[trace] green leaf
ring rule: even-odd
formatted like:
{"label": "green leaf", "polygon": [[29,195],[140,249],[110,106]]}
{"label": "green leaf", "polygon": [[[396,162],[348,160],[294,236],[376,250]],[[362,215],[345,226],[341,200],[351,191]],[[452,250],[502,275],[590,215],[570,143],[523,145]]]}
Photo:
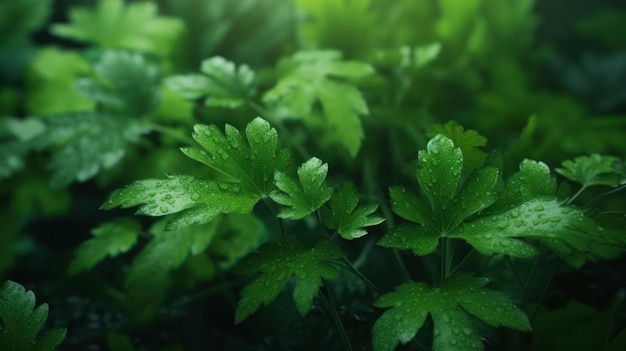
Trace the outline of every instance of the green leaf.
{"label": "green leaf", "polygon": [[0,47],[15,47],[24,44],[29,38],[29,36],[43,25],[50,14],[52,0],[15,0],[13,1],[4,1],[0,2]]}
{"label": "green leaf", "polygon": [[293,275],[295,276],[295,286],[293,294],[298,312],[303,316],[310,311],[314,298],[322,284],[322,279],[335,279],[338,275],[338,270],[325,262],[343,257],[341,251],[329,241],[324,239],[320,241],[312,248],[308,248],[293,236],[283,237],[280,243],[269,243],[260,247],[257,253],[253,253],[245,258],[237,268],[242,274],[253,274],[257,272],[262,273],[241,290],[241,299],[237,307],[235,319],[236,323],[240,323],[263,305],[267,305],[276,299],[278,295]]}
{"label": "green leaf", "polygon": [[126,277],[126,286],[128,290],[128,298],[127,303],[134,318],[138,320],[146,320],[152,317],[164,299],[169,288],[169,281],[170,273],[181,266],[190,256],[203,254],[210,244],[215,235],[220,222],[219,218],[206,224],[188,226],[184,228],[175,230],[166,230],[167,222],[163,220],[154,224],[150,231],[154,236],[135,258],[132,263]]}
{"label": "green leaf", "polygon": [[594,258],[609,258],[615,255],[615,248],[626,249],[626,240],[623,235],[623,229],[600,226],[593,218],[586,215],[585,210],[564,204],[558,199],[551,197],[534,198],[525,202],[519,206],[502,213],[483,217],[471,222],[462,224],[454,233],[449,234],[449,237],[461,238],[465,240],[482,254],[489,255],[499,253],[519,257],[531,257],[539,252],[534,247],[519,239],[528,238],[540,240],[564,257],[568,257],[574,252],[579,252]]}
{"label": "green leaf", "polygon": [[557,184],[555,179],[551,174],[550,169],[545,163],[527,159],[524,159],[519,166],[520,170],[512,175],[508,181],[502,194],[493,207],[501,211],[513,208],[521,204],[526,201],[539,197],[546,196],[555,196],[557,189]]}
{"label": "green leaf", "polygon": [[229,269],[237,263],[245,256],[257,248],[267,235],[267,229],[262,221],[252,214],[240,214],[235,213],[231,214],[223,215],[217,234],[210,244],[209,251],[214,261],[223,269]]}
{"label": "green leaf", "polygon": [[169,220],[167,228],[172,230],[181,228],[188,225],[207,223],[221,213],[238,212],[243,213],[250,212],[259,199],[257,195],[242,190],[240,184],[216,181],[185,175],[172,175],[165,179],[149,179],[137,181],[113,193],[101,208],[107,210],[119,206],[123,208],[140,206],[136,214],[152,216],[161,216],[169,214],[177,214]]}
{"label": "green leaf", "polygon": [[94,67],[97,78],[81,78],[75,84],[75,88],[80,95],[99,104],[105,111],[126,114],[133,116],[142,115],[150,112],[155,109],[160,100],[160,92],[158,88],[158,73],[156,67],[147,63],[141,55],[126,52],[110,51],[104,54],[100,60]]}
{"label": "green leaf", "polygon": [[311,126],[315,124],[313,107],[319,102],[326,122],[337,140],[354,156],[358,153],[364,135],[360,115],[368,115],[368,107],[359,90],[349,81],[369,77],[373,72],[372,67],[365,63],[354,61],[342,61],[340,52],[334,51],[297,52],[292,58],[282,61],[279,65],[281,77],[278,83],[264,95],[264,102],[288,110],[289,117],[302,119]]}
{"label": "green leaf", "polygon": [[75,252],[75,256],[68,269],[68,274],[76,274],[86,270],[89,270],[108,256],[114,257],[129,250],[134,246],[141,231],[141,225],[137,222],[131,219],[125,218],[120,218],[103,224],[91,231],[93,237],[80,245]]}
{"label": "green leaf", "polygon": [[584,156],[578,157],[573,160],[567,160],[561,163],[564,168],[557,168],[556,171],[570,180],[580,183],[585,188],[597,185],[607,185],[612,186],[619,185],[620,179],[614,166],[620,160],[616,157],[594,154],[590,156]]}
{"label": "green leaf", "polygon": [[290,207],[286,209],[282,209],[278,216],[283,218],[298,219],[302,218],[310,214],[319,208],[330,199],[333,191],[326,183],[325,180],[328,170],[328,164],[322,163],[322,161],[314,157],[302,164],[297,171],[299,181],[297,181],[285,173],[280,171],[275,173],[275,184],[278,189],[269,195],[275,202]]}
{"label": "green leaf", "polygon": [[38,338],[38,336],[48,316],[48,305],[45,303],[35,308],[35,296],[32,291],[25,291],[23,286],[12,281],[6,281],[0,289],[0,350],[49,351],[53,351],[64,340],[66,333],[66,329],[58,328],[54,328],[49,330]]}
{"label": "green leaf", "polygon": [[489,279],[483,278],[475,278],[461,273],[450,278],[439,288],[431,288],[424,283],[410,282],[398,286],[395,291],[382,296],[373,304],[377,307],[390,308],[376,322],[373,328],[373,342],[375,351],[393,351],[399,343],[405,344],[412,340],[425,321],[429,313],[434,323],[433,351],[456,351],[483,350],[481,339],[473,327],[468,314],[472,315],[493,327],[503,326],[529,332],[531,328],[528,318],[522,310],[513,305],[509,297],[504,294],[484,288]]}
{"label": "green leaf", "polygon": [[215,125],[195,125],[193,137],[205,150],[197,148],[183,148],[182,151],[189,157],[203,163],[219,172],[238,184],[244,192],[254,193],[261,198],[266,197],[274,187],[274,172],[286,170],[290,153],[285,149],[277,150],[278,138],[276,130],[266,121],[260,118],[256,118],[246,126],[247,145],[237,129],[230,125],[226,125],[224,135]]}
{"label": "green leaf", "polygon": [[359,200],[359,196],[353,183],[349,182],[343,182],[337,190],[333,194],[329,201],[330,209],[322,208],[322,216],[324,224],[329,228],[333,229],[337,229],[339,234],[345,239],[350,240],[364,236],[368,233],[363,227],[377,225],[383,222],[384,218],[376,215],[372,216],[378,207],[378,204],[369,204],[358,206]]}
{"label": "green leaf", "polygon": [[152,2],[140,2],[125,4],[124,0],[101,0],[94,9],[76,7],[71,9],[69,13],[70,24],[56,24],[52,26],[52,33],[61,37],[94,44],[105,49],[129,49],[162,56],[166,56],[171,53],[176,40],[182,32],[184,25],[179,19],[165,17],[158,15],[156,4]]}
{"label": "green leaf", "polygon": [[92,68],[87,60],[75,52],[61,50],[57,48],[41,48],[36,54],[31,63],[27,83],[26,105],[29,113],[36,115],[64,114],[68,111],[81,111],[92,110],[96,104],[78,94],[72,84],[80,77],[91,75]]}
{"label": "green leaf", "polygon": [[485,152],[479,149],[479,148],[487,145],[487,139],[474,130],[466,130],[454,121],[450,121],[444,125],[439,124],[432,126],[426,134],[429,138],[434,138],[438,133],[452,140],[455,146],[461,149],[463,156],[463,172],[468,173],[483,165],[487,155]]}
{"label": "green leaf", "polygon": [[427,150],[419,152],[418,161],[417,177],[420,185],[430,204],[430,208],[426,205],[414,194],[409,193],[406,189],[398,187],[390,187],[390,194],[392,201],[392,210],[401,217],[417,224],[403,224],[394,228],[381,239],[378,244],[382,246],[404,249],[410,249],[417,255],[425,255],[433,252],[438,246],[439,238],[446,236],[461,224],[466,219],[490,206],[497,198],[495,188],[499,180],[499,172],[497,168],[489,166],[480,169],[469,175],[464,184],[460,185],[463,160],[463,155],[459,147],[455,147],[451,139],[439,134],[428,142]]}
{"label": "green leaf", "polygon": [[201,70],[205,75],[194,74],[170,77],[165,81],[169,89],[176,91],[186,98],[193,99],[208,96],[205,102],[207,106],[230,108],[236,108],[240,107],[251,97],[255,94],[254,77],[254,72],[246,65],[242,65],[236,68],[235,64],[221,57],[213,57],[202,62]]}

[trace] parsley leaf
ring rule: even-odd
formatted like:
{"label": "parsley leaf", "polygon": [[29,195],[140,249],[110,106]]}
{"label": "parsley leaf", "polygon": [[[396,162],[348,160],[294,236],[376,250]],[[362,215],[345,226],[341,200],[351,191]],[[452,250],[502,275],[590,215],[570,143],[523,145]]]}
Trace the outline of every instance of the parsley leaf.
{"label": "parsley leaf", "polygon": [[224,135],[215,125],[195,125],[193,137],[205,150],[190,147],[181,149],[187,156],[202,163],[214,169],[238,183],[243,191],[254,193],[260,197],[266,197],[274,187],[273,176],[276,171],[284,171],[287,167],[289,156],[288,150],[284,149],[277,151],[278,139],[276,130],[266,121],[260,118],[256,118],[246,126],[247,145],[237,129],[230,125],[226,125]]}
{"label": "parsley leaf", "polygon": [[339,234],[345,239],[350,240],[364,236],[368,232],[362,227],[377,225],[383,222],[384,218],[373,214],[379,206],[376,204],[369,204],[358,206],[359,200],[359,196],[353,183],[349,182],[343,182],[337,190],[333,194],[329,201],[330,209],[322,208],[322,216],[324,223],[328,228],[337,229]]}
{"label": "parsley leaf", "polygon": [[140,2],[125,4],[124,0],[101,0],[94,9],[80,8],[72,8],[69,14],[71,24],[56,24],[52,26],[52,33],[61,37],[94,44],[105,49],[116,49],[120,48],[136,50],[161,56],[167,56],[172,50],[176,40],[182,32],[184,25],[179,19],[158,16],[156,4],[152,2]]}
{"label": "parsley leaf", "polygon": [[434,251],[438,247],[439,238],[451,232],[467,218],[491,205],[497,198],[495,188],[499,180],[499,172],[497,168],[488,166],[476,171],[470,175],[463,185],[460,185],[461,174],[463,165],[463,155],[460,147],[455,147],[451,139],[439,134],[428,142],[427,150],[419,152],[417,176],[420,185],[431,207],[426,206],[416,195],[411,194],[405,189],[393,186],[390,190],[393,211],[400,216],[419,225],[407,224],[398,226],[380,240],[378,245],[406,249],[411,249],[416,255],[425,255]]}
{"label": "parsley leaf", "polygon": [[254,79],[254,72],[246,65],[242,65],[236,68],[235,64],[221,57],[213,57],[202,62],[201,70],[205,75],[194,74],[169,77],[166,81],[168,88],[179,93],[184,97],[188,99],[195,99],[208,96],[205,101],[207,106],[230,108],[236,108],[242,106],[246,100],[253,96],[255,92]]}
{"label": "parsley leaf", "polygon": [[453,141],[455,146],[459,147],[461,149],[463,156],[463,173],[469,173],[484,164],[487,154],[479,148],[487,145],[487,139],[474,130],[466,130],[454,121],[450,121],[444,125],[439,124],[432,126],[426,134],[428,137],[432,138],[439,134],[443,135]]}
{"label": "parsley leaf", "polygon": [[141,231],[141,225],[137,222],[131,219],[125,218],[121,218],[104,224],[90,231],[94,237],[82,243],[75,251],[75,256],[68,269],[69,274],[76,274],[90,269],[108,256],[114,257],[129,250],[134,246]]}
{"label": "parsley leaf", "polygon": [[483,278],[475,278],[461,273],[450,278],[439,288],[431,288],[424,283],[410,282],[398,286],[395,291],[382,296],[373,304],[377,307],[385,308],[390,307],[376,322],[373,328],[374,351],[393,351],[398,343],[407,344],[423,325],[428,314],[433,318],[434,326],[433,351],[450,351],[483,350],[482,343],[469,318],[468,313],[494,327],[504,326],[525,331],[532,330],[529,321],[524,312],[512,304],[511,300],[504,294],[484,288],[489,279]]}
{"label": "parsley leaf", "polygon": [[330,199],[333,190],[326,184],[325,180],[328,170],[328,165],[317,158],[313,157],[301,165],[297,171],[299,183],[285,173],[280,171],[275,173],[275,184],[278,189],[269,195],[276,202],[291,208],[281,210],[278,216],[283,218],[300,219],[310,214],[319,208]]}
{"label": "parsley leaf", "polygon": [[551,174],[550,169],[544,162],[525,159],[519,164],[519,171],[513,174],[509,179],[503,191],[493,207],[499,211],[507,210],[516,207],[524,202],[538,197],[547,196],[554,196],[557,191],[557,183],[555,177]]}
{"label": "parsley leaf", "polygon": [[312,127],[317,123],[314,118],[313,106],[319,102],[328,125],[333,129],[337,139],[349,152],[353,157],[357,154],[364,136],[363,129],[359,116],[368,114],[368,107],[360,92],[350,81],[367,77],[373,73],[373,68],[367,64],[355,61],[343,61],[339,52],[335,51],[313,51],[297,53],[289,59],[283,60],[279,65],[278,69],[281,73],[281,77],[278,83],[264,95],[264,101],[272,105],[287,109],[290,118],[301,118]]}
{"label": "parsley leaf", "polygon": [[94,67],[97,78],[81,78],[74,84],[78,94],[101,105],[104,111],[115,113],[123,113],[133,116],[145,114],[155,109],[161,99],[158,88],[158,73],[156,67],[147,63],[142,55],[117,51],[109,51],[104,54],[100,60]]}
{"label": "parsley leaf", "polygon": [[619,185],[620,179],[615,166],[619,160],[617,157],[594,154],[590,156],[584,156],[578,157],[573,160],[567,160],[561,163],[564,168],[558,168],[554,170],[568,179],[582,184],[583,188],[598,185],[607,185],[612,186]]}
{"label": "parsley leaf", "polygon": [[313,299],[318,291],[323,279],[335,279],[338,275],[338,270],[325,262],[343,257],[341,251],[328,240],[322,239],[312,248],[308,248],[293,236],[283,237],[280,243],[267,243],[260,247],[257,253],[252,253],[240,262],[238,269],[241,273],[246,274],[262,273],[241,290],[241,299],[237,307],[235,319],[236,323],[240,323],[259,308],[262,304],[267,305],[276,299],[293,274],[296,280],[293,296],[299,313],[304,316],[311,310]]}
{"label": "parsley leaf", "polygon": [[[519,257],[533,257],[538,251],[531,245],[517,238],[531,238],[541,240],[562,256],[566,257],[575,252],[580,252],[594,258],[607,258],[614,254],[614,248],[626,248],[626,240],[623,236],[623,231],[617,228],[602,227],[582,209],[566,205],[558,198],[540,197],[525,202],[519,206],[502,213],[483,217],[469,223],[465,223],[448,236],[464,239],[478,251],[487,255],[498,253]],[[605,247],[613,247],[608,252]]]}
{"label": "parsley leaf", "polygon": [[207,223],[221,213],[236,212],[250,212],[260,198],[249,192],[242,191],[241,186],[236,183],[223,182],[183,175],[171,175],[166,179],[148,179],[137,181],[113,193],[101,208],[107,210],[119,206],[123,208],[140,206],[136,213],[141,215],[156,216],[161,216],[169,214],[176,214],[168,223],[168,229],[179,229],[187,225]]}
{"label": "parsley leaf", "polygon": [[0,289],[0,349],[5,350],[52,351],[64,340],[66,333],[66,329],[60,328],[54,328],[49,330],[37,339],[37,337],[48,316],[48,305],[45,303],[35,308],[35,296],[32,291],[25,291],[23,286],[12,281],[7,281]]}

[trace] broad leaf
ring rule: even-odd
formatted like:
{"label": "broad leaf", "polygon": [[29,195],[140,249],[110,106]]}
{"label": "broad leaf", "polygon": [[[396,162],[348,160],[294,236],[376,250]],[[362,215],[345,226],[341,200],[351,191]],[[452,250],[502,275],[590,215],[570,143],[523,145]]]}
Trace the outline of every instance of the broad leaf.
{"label": "broad leaf", "polygon": [[49,330],[39,337],[38,336],[48,316],[48,305],[45,303],[35,308],[35,296],[32,291],[25,291],[23,286],[12,281],[7,281],[0,289],[0,350],[29,351],[53,351],[64,340],[66,333],[66,329],[58,328],[54,328]]}
{"label": "broad leaf", "polygon": [[316,158],[311,158],[300,166],[297,171],[298,177],[298,182],[283,172],[276,172],[275,177],[275,183],[278,190],[271,193],[271,198],[278,203],[290,207],[280,211],[279,216],[283,218],[298,219],[302,218],[310,214],[319,208],[330,199],[333,190],[326,184],[325,180],[328,170],[328,164],[323,164],[322,161]]}
{"label": "broad leaf", "polygon": [[594,258],[610,258],[614,256],[617,248],[626,249],[626,241],[621,228],[613,228],[600,226],[594,219],[585,214],[585,210],[564,204],[559,199],[548,197],[539,197],[525,202],[519,206],[502,213],[483,217],[469,223],[465,223],[448,237],[463,238],[478,251],[487,255],[498,253],[519,257],[531,257],[538,253],[538,249],[519,239],[530,238],[542,241],[562,256],[567,257],[574,252],[579,252]]}
{"label": "broad leaf", "polygon": [[71,10],[69,14],[70,24],[55,24],[52,28],[52,33],[61,37],[94,44],[105,49],[116,49],[121,48],[135,50],[158,55],[165,56],[170,53],[176,40],[183,30],[183,23],[177,19],[159,16],[155,2],[141,2],[125,4],[124,0],[100,0],[95,8],[91,9],[78,7]]}
{"label": "broad leaf", "polygon": [[487,155],[484,151],[479,149],[487,145],[487,139],[474,130],[466,130],[454,121],[450,121],[444,125],[433,125],[427,133],[427,137],[434,138],[438,133],[452,140],[455,146],[461,149],[463,156],[463,169],[464,173],[470,172],[483,165]]}
{"label": "broad leaf", "polygon": [[455,351],[484,350],[481,339],[472,325],[469,315],[472,315],[493,327],[503,326],[528,332],[532,328],[524,312],[514,305],[505,294],[484,288],[489,281],[485,278],[475,278],[462,274],[450,277],[440,288],[431,288],[424,283],[410,282],[398,286],[395,291],[382,296],[373,304],[377,307],[390,308],[376,322],[373,328],[373,342],[375,351],[393,351],[399,343],[405,344],[412,340],[423,325],[428,315],[434,320],[433,351]]}
{"label": "broad leaf", "polygon": [[337,269],[324,262],[341,258],[342,254],[340,250],[330,242],[326,240],[321,240],[312,248],[305,247],[303,243],[290,236],[282,239],[280,243],[269,243],[260,247],[257,253],[253,253],[244,259],[238,267],[240,272],[245,274],[262,273],[251,282],[245,286],[241,293],[241,299],[237,307],[235,319],[238,324],[261,307],[274,301],[280,292],[291,278],[291,275],[295,276],[295,287],[293,295],[299,313],[304,316],[310,311],[314,298],[322,284],[322,279],[335,279],[338,275]]}
{"label": "broad leaf", "polygon": [[125,218],[120,218],[103,224],[91,231],[93,238],[86,241],[79,246],[75,252],[75,256],[68,269],[68,274],[76,274],[90,269],[108,256],[114,257],[129,250],[134,246],[141,231],[141,225],[137,222],[131,219]]}
{"label": "broad leaf", "polygon": [[194,148],[183,148],[182,151],[189,157],[205,164],[221,173],[242,187],[242,191],[254,193],[260,197],[266,197],[274,187],[274,172],[279,171],[284,171],[287,167],[289,156],[287,149],[277,150],[278,138],[276,130],[266,121],[260,118],[256,118],[246,126],[247,144],[237,129],[230,125],[226,125],[224,134],[215,125],[195,125],[193,137],[204,149]]}
{"label": "broad leaf", "polygon": [[342,61],[340,52],[334,51],[314,51],[310,52],[299,52],[289,59],[282,61],[279,67],[281,77],[278,83],[264,95],[264,100],[268,103],[288,110],[288,116],[292,118],[301,118],[311,126],[315,125],[313,109],[316,103],[320,104],[327,124],[336,136],[336,140],[344,146],[353,157],[357,154],[364,136],[360,116],[368,113],[367,105],[360,92],[349,80],[361,79],[370,76],[373,72],[372,67],[364,63],[353,61]]}
{"label": "broad leaf", "polygon": [[254,78],[254,72],[246,65],[242,65],[236,68],[235,64],[221,57],[213,57],[202,62],[201,70],[205,75],[195,74],[184,75],[171,77],[166,80],[166,84],[170,89],[178,92],[187,99],[195,99],[203,97],[207,97],[205,103],[209,106],[232,108],[236,108],[241,106],[255,93]]}
{"label": "broad leaf", "polygon": [[520,170],[512,175],[508,181],[504,190],[497,201],[492,207],[500,211],[510,209],[519,205],[526,201],[539,197],[546,196],[555,196],[557,189],[557,184],[554,176],[551,175],[550,169],[545,163],[526,159],[520,163]]}
{"label": "broad leaf", "polygon": [[353,183],[349,182],[343,182],[337,190],[333,194],[329,202],[331,209],[322,208],[322,216],[324,224],[329,228],[333,229],[337,229],[339,234],[345,239],[350,240],[364,236],[368,233],[363,227],[377,225],[383,222],[384,218],[373,214],[379,206],[376,204],[369,204],[358,206],[359,200],[359,196]]}
{"label": "broad leaf", "polygon": [[562,162],[563,168],[557,168],[556,171],[570,180],[580,183],[584,188],[597,185],[607,185],[612,186],[619,185],[620,179],[615,166],[619,160],[617,157],[594,154],[590,156],[584,156],[578,157],[573,160],[567,160]]}

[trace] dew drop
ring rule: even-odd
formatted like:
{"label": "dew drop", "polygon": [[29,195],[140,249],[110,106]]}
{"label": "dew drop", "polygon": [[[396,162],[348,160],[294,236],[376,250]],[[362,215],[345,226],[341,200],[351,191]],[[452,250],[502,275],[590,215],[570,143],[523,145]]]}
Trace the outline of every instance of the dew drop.
{"label": "dew drop", "polygon": [[522,220],[518,219],[516,219],[515,221],[514,219],[514,223],[513,221],[515,227],[520,227],[524,225],[524,222]]}
{"label": "dew drop", "polygon": [[512,241],[509,239],[504,239],[500,241],[499,244],[504,247],[508,247],[512,245]]}
{"label": "dew drop", "polygon": [[498,228],[500,229],[504,229],[508,227],[509,225],[509,223],[507,222],[502,222],[498,224]]}
{"label": "dew drop", "polygon": [[540,204],[534,207],[535,212],[536,211],[542,211],[544,210],[544,206],[541,204]]}
{"label": "dew drop", "polygon": [[472,334],[472,329],[468,328],[469,327],[464,327],[463,329],[463,333],[468,336]]}
{"label": "dew drop", "polygon": [[520,212],[519,210],[513,210],[511,211],[511,215],[514,219],[515,218],[519,217],[521,213]]}
{"label": "dew drop", "polygon": [[191,197],[191,200],[196,201],[198,201],[200,198],[200,194],[198,193],[192,193],[190,197]]}
{"label": "dew drop", "polygon": [[568,214],[572,212],[573,210],[572,208],[564,207],[566,208],[562,208],[561,211],[562,214]]}
{"label": "dew drop", "polygon": [[228,188],[228,184],[220,182],[219,181],[218,186],[219,188],[223,190],[229,189]]}
{"label": "dew drop", "polygon": [[166,206],[162,206],[161,205],[160,210],[162,213],[166,213],[168,212],[168,208]]}

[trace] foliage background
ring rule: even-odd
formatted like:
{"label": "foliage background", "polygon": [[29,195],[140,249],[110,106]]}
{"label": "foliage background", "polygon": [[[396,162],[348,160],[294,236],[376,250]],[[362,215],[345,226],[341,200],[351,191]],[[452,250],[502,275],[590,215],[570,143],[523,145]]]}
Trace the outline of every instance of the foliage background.
{"label": "foliage background", "polygon": [[[140,245],[84,274],[67,275],[75,250],[98,225],[134,211],[99,211],[112,191],[141,178],[161,178],[166,174],[215,175],[185,158],[177,148],[187,145],[194,123],[231,124],[241,129],[259,113],[276,124],[283,144],[291,149],[297,165],[314,155],[330,165],[329,177],[336,180],[353,179],[367,200],[386,204],[389,185],[410,183],[410,170],[436,126],[452,120],[487,137],[488,146],[476,145],[478,159],[491,150],[500,149],[509,175],[524,157],[543,161],[555,169],[564,160],[597,152],[626,158],[626,6],[620,0],[516,0],[509,3],[493,0],[443,0],[413,1],[353,0],[347,1],[279,0],[162,0],[148,3],[156,5],[158,14],[135,17],[94,31],[67,28],[69,11],[97,3],[89,0],[21,1],[1,0],[0,5],[0,143],[0,217],[4,223],[0,236],[0,278],[20,282],[50,305],[49,325],[69,328],[62,350],[203,350],[209,347],[226,350],[300,350],[305,345],[340,350],[332,321],[317,306],[305,320],[298,316],[287,292],[245,324],[234,325],[234,306],[245,280],[232,272],[226,262],[221,269],[204,261],[184,258],[167,277],[167,287],[146,317],[132,323],[127,302],[124,280],[132,261],[151,240],[147,230],[137,237]],[[593,350],[624,329],[626,318],[623,304],[626,282],[623,257],[609,261],[587,262],[580,270],[561,265],[542,301],[545,307],[536,319],[534,338],[504,331],[490,349]],[[339,77],[361,93],[368,108],[358,108],[359,101],[343,100],[355,108],[346,112],[361,122],[363,139],[352,126],[337,124],[338,117],[314,104],[274,99],[266,94],[294,63],[287,59],[300,50],[335,49],[347,60],[369,64],[373,71]],[[203,60],[220,55],[240,67],[247,64],[256,74],[254,91],[244,105],[225,99],[206,106],[201,95],[193,102],[182,98],[167,85],[164,78],[198,72]],[[104,156],[96,171],[81,169],[72,152],[63,150],[64,139],[51,132],[26,150],[14,140],[14,129],[26,141],[42,124],[60,133],[68,128],[63,118],[78,111],[97,121],[100,112],[123,119],[114,135],[122,139],[88,137],[84,143],[115,151],[110,162]],[[370,305],[376,297],[351,275],[341,275],[337,288],[340,314],[356,349],[369,349],[371,325],[381,312]],[[370,229],[370,235],[343,248],[354,259],[362,258],[361,270],[385,292],[404,279],[391,253],[373,245],[387,230],[393,215],[382,212],[388,223]],[[272,214],[259,206],[254,218],[234,215],[220,224],[224,232],[253,233],[234,246],[218,241],[210,248],[228,263],[272,235]],[[493,279],[499,289],[517,297],[510,270],[498,269],[504,262],[493,262],[483,273]],[[402,256],[413,279],[430,280],[428,264]],[[626,204],[619,193],[596,204],[603,210],[626,211]],[[546,281],[552,260],[539,261],[539,281]],[[579,200],[583,205],[607,189],[586,191]],[[291,230],[306,232],[307,221],[289,224]],[[12,155],[24,155],[22,167],[12,167]],[[144,229],[154,224],[152,218],[138,217]],[[32,124],[9,124],[10,116]],[[145,292],[132,297],[144,301]],[[530,261],[519,269],[531,270]],[[129,76],[136,84],[124,85]],[[539,283],[534,296],[542,294]]]}

